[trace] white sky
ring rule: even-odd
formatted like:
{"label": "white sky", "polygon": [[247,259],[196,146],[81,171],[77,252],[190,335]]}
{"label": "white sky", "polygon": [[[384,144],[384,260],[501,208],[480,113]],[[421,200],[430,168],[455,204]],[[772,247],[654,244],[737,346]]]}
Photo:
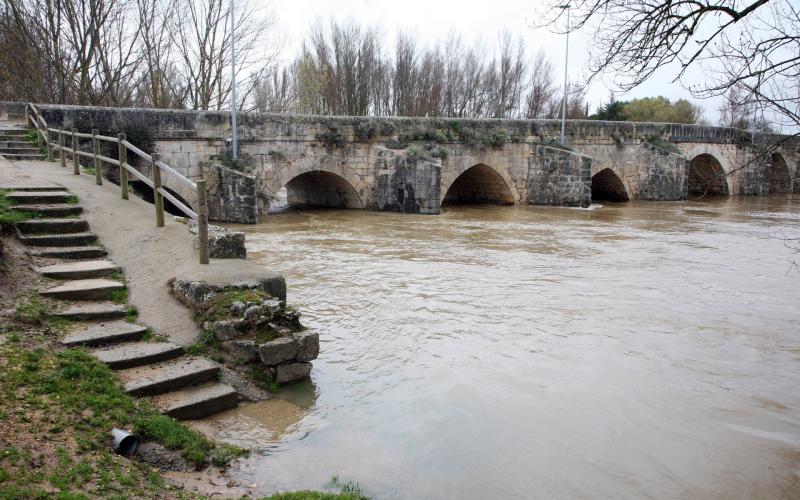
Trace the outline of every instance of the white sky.
{"label": "white sky", "polygon": [[[392,48],[398,30],[411,31],[421,42],[433,44],[437,39],[444,39],[450,30],[460,34],[467,43],[479,38],[489,46],[494,45],[501,30],[508,30],[514,37],[521,36],[525,39],[528,52],[532,55],[540,48],[546,49],[556,68],[559,83],[563,80],[564,36],[554,34],[544,29],[529,28],[542,4],[540,0],[492,0],[486,1],[462,0],[270,0],[278,19],[278,27],[286,41],[284,57],[293,57],[298,51],[311,23],[318,17],[327,20],[330,16],[342,21],[351,19],[363,24],[379,24],[384,32],[384,43]],[[704,108],[704,117],[712,123],[717,123],[719,99],[701,101],[692,99],[688,92],[679,85],[670,83],[675,73],[665,68],[648,82],[626,95],[618,95],[617,99],[663,95],[674,101],[680,98],[688,99]],[[569,74],[575,79],[584,73],[590,37],[581,33],[570,35]],[[593,82],[587,95],[591,112],[608,99],[609,89],[601,82]],[[269,0],[256,0],[265,4]]]}

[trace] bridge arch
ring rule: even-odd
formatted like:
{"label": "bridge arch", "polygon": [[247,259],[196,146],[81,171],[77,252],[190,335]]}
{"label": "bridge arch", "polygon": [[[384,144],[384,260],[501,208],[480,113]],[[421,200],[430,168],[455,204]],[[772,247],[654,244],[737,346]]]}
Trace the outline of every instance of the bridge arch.
{"label": "bridge arch", "polygon": [[788,193],[792,191],[791,180],[789,168],[785,158],[781,153],[775,153],[771,155],[767,176],[769,184],[768,194],[775,194]]}
{"label": "bridge arch", "polygon": [[620,202],[629,201],[629,197],[628,192],[621,178],[610,168],[604,168],[592,176],[591,183],[591,198],[592,202],[599,201],[605,201]]}
{"label": "bridge arch", "polygon": [[297,174],[282,186],[286,188],[288,205],[292,207],[314,207],[337,208],[364,209],[363,200],[353,185],[341,175],[324,170],[311,170]]}
{"label": "bridge arch", "polygon": [[290,206],[306,206],[340,208],[365,208],[367,187],[363,177],[358,175],[355,169],[344,164],[329,165],[325,162],[320,163],[318,157],[308,157],[278,170],[263,183],[261,188],[269,199],[274,199],[282,188],[286,188],[287,200]]}
{"label": "bridge arch", "polygon": [[519,202],[519,195],[513,187],[515,183],[506,169],[490,166],[484,163],[477,163],[447,177],[442,175],[440,200],[442,204],[452,203],[459,204],[482,204],[513,205]]}
{"label": "bridge arch", "polygon": [[685,156],[689,162],[686,174],[686,181],[689,198],[702,198],[712,196],[728,196],[731,192],[731,179],[729,174],[732,170],[726,158],[720,154],[719,150],[706,144],[695,147]]}

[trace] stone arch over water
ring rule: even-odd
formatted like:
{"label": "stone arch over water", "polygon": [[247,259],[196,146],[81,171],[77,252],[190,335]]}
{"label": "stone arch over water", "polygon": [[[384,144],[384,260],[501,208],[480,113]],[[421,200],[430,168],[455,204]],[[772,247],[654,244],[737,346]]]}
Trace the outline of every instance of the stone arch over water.
{"label": "stone arch over water", "polygon": [[288,205],[292,207],[315,207],[338,208],[363,209],[365,204],[356,189],[349,181],[340,175],[325,170],[311,170],[297,175],[285,183]]}
{"label": "stone arch over water", "polygon": [[728,177],[720,161],[713,155],[709,153],[700,153],[690,159],[688,169],[688,196],[691,198],[697,198],[717,196],[728,196],[730,192],[728,181]]}
{"label": "stone arch over water", "polygon": [[514,205],[517,199],[512,188],[513,182],[507,172],[500,171],[483,163],[478,163],[466,169],[458,175],[448,185],[443,175],[442,182],[442,204],[481,204]]}
{"label": "stone arch over water", "polygon": [[598,201],[603,201],[622,202],[629,201],[629,195],[621,178],[610,168],[604,168],[592,176],[591,183],[591,199],[593,202]]}
{"label": "stone arch over water", "polygon": [[769,183],[769,189],[768,194],[775,194],[788,193],[792,191],[790,172],[788,165],[783,155],[779,153],[775,153],[771,155],[767,178]]}

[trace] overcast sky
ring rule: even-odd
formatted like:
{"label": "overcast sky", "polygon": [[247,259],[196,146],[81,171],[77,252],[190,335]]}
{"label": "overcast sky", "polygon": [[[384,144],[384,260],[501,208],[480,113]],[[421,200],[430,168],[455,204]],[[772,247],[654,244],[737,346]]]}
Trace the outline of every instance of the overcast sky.
{"label": "overcast sky", "polygon": [[[498,32],[504,29],[524,39],[531,55],[540,48],[546,49],[557,69],[559,83],[563,78],[565,36],[552,33],[545,29],[534,29],[530,27],[542,5],[541,0],[492,0],[479,2],[468,0],[271,0],[278,19],[279,28],[286,40],[285,56],[296,54],[310,24],[318,17],[325,19],[332,17],[342,21],[351,19],[360,23],[380,25],[385,35],[384,42],[392,47],[398,30],[410,31],[425,43],[433,43],[438,39],[444,39],[450,30],[460,34],[467,42],[480,38],[488,45],[496,43]],[[685,98],[703,106],[705,118],[713,123],[717,121],[719,100],[695,100],[678,84],[670,83],[674,72],[666,68],[645,84],[626,95],[618,95],[618,99],[663,95],[673,100]],[[592,39],[583,33],[570,35],[569,72],[572,79],[584,74],[588,45]],[[591,113],[609,97],[609,89],[604,82],[595,82],[589,89],[588,97]]]}

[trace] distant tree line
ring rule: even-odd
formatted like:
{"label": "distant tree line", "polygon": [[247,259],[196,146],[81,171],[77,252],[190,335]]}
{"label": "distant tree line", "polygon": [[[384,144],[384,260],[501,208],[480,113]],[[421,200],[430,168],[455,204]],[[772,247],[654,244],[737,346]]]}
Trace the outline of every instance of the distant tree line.
{"label": "distant tree line", "polygon": [[[502,32],[495,47],[478,42],[467,45],[455,34],[436,44],[423,47],[413,36],[402,32],[392,45],[386,44],[377,27],[365,27],[354,23],[318,22],[311,28],[299,54],[287,64],[276,64],[279,46],[274,35],[275,17],[271,11],[242,0],[236,2],[237,93],[239,109],[316,114],[431,116],[514,118],[554,118],[560,116],[562,99],[552,63],[542,50],[531,54],[522,41]],[[0,99],[86,105],[203,109],[227,109],[231,103],[229,1],[221,0],[0,0]],[[588,114],[582,85],[573,84],[567,102],[567,117],[584,119]]]}
{"label": "distant tree line", "polygon": [[[256,81],[252,106],[259,111],[292,112],[313,114],[427,116],[515,118],[555,118],[561,115],[562,93],[556,82],[553,64],[542,50],[532,54],[521,39],[515,39],[507,32],[500,33],[496,46],[488,47],[480,42],[467,45],[459,36],[453,35],[431,46],[423,46],[410,34],[400,33],[394,43],[387,46],[378,28],[331,21],[313,25],[297,59],[283,67],[274,66],[270,72]],[[582,85],[573,85],[574,91],[569,93],[567,116],[571,118],[585,118],[588,110]]]}

